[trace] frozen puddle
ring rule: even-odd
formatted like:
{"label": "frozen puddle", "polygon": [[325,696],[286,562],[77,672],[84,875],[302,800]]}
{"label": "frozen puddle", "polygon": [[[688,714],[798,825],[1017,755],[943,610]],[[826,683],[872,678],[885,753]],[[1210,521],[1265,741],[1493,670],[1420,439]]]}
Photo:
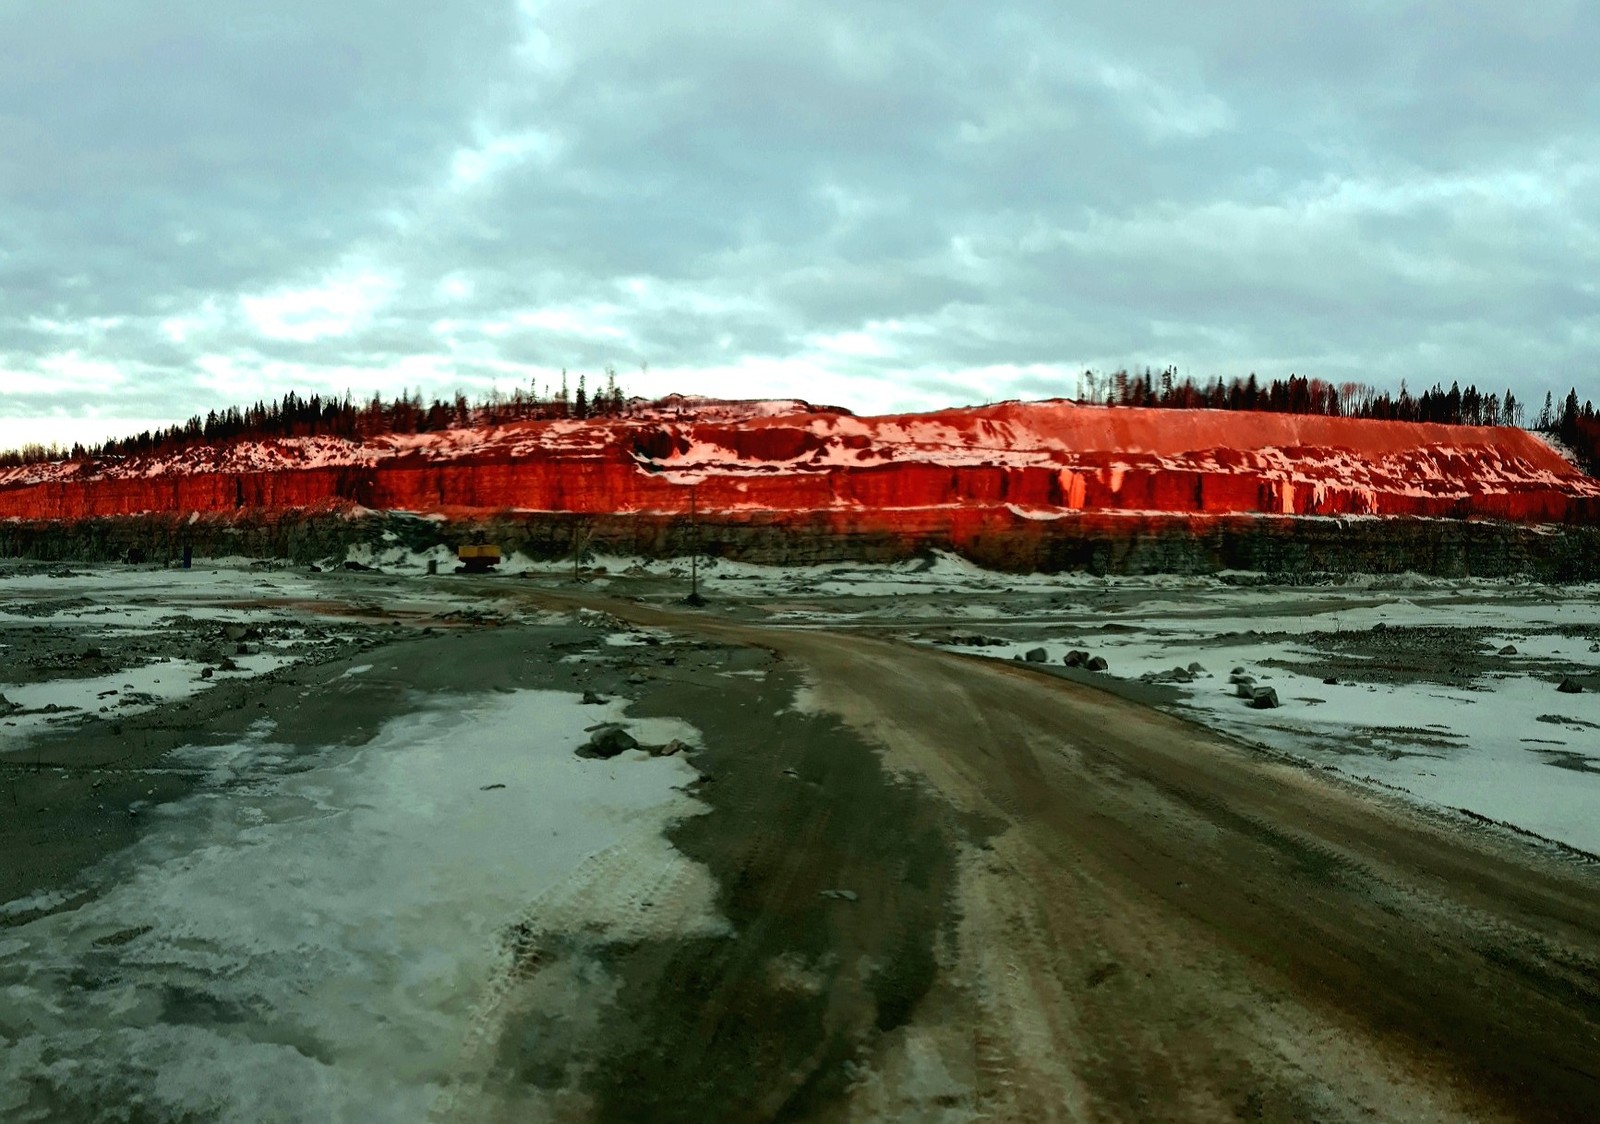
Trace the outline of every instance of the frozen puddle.
{"label": "frozen puddle", "polygon": [[[637,750],[609,761],[583,760],[571,752],[596,720],[620,718],[621,704],[582,707],[570,693],[531,692],[428,700],[426,710],[391,721],[368,746],[298,755],[271,742],[266,723],[249,742],[184,754],[210,773],[200,794],[160,809],[142,842],[91,872],[75,907],[0,932],[0,1117],[10,1122],[72,1119],[421,1121],[452,1087],[505,986],[512,925],[617,934],[721,932],[710,874],[672,849],[662,833],[669,822],[705,809],[677,788],[697,774],[679,757],[654,759]],[[648,719],[627,725],[646,744],[698,736],[683,723]],[[640,900],[654,897],[666,908],[643,911]]]}

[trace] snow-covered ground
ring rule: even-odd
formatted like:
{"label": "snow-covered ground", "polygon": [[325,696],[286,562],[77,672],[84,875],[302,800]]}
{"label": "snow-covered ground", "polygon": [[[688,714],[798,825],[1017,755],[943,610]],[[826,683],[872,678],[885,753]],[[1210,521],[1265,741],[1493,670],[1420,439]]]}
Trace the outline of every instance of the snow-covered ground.
{"label": "snow-covered ground", "polygon": [[[599,941],[721,931],[710,874],[672,849],[661,833],[669,821],[704,810],[678,788],[697,775],[681,758],[653,758],[637,750],[610,761],[582,760],[571,752],[595,721],[621,717],[621,703],[595,708],[564,692],[524,691],[508,695],[427,698],[361,748],[298,753],[274,742],[269,721],[239,744],[184,750],[182,762],[209,775],[197,794],[152,811],[153,825],[135,846],[101,863],[77,886],[2,907],[11,916],[65,906],[0,933],[0,1118],[11,1122],[77,1119],[422,1120],[455,1095],[448,1084],[494,1020],[498,980],[511,969],[514,925]],[[671,720],[629,720],[641,741],[696,740],[695,730]],[[572,985],[606,987],[601,968]]]}
{"label": "snow-covered ground", "polygon": [[[962,618],[961,630],[1005,643],[952,645],[958,650],[1008,660],[1041,646],[1055,665],[1073,648],[1105,657],[1111,677],[1159,682],[1177,694],[1169,709],[1228,734],[1399,788],[1428,803],[1465,809],[1600,854],[1600,689],[1561,694],[1555,687],[1564,677],[1600,676],[1600,606],[1592,590],[1540,591],[1535,599],[1509,600],[1509,589],[1434,587],[1429,594],[1387,595],[1379,591],[1213,590],[1173,599],[1157,593],[1131,606],[1063,610],[1019,630],[1016,616],[990,613]],[[1279,709],[1255,709],[1238,696],[1229,676],[1236,667],[1278,693]],[[1371,639],[1405,635],[1417,650],[1394,653],[1373,649]],[[1171,673],[1192,663],[1205,667],[1190,683]]]}

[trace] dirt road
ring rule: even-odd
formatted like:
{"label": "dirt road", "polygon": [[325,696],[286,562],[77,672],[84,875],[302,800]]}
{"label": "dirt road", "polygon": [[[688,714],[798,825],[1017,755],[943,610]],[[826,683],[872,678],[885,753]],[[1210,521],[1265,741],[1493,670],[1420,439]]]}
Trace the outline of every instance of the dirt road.
{"label": "dirt road", "polygon": [[[769,649],[809,684],[811,700],[879,754],[887,772],[942,806],[955,862],[932,946],[937,968],[902,1017],[852,1022],[832,999],[818,1037],[855,1035],[845,1091],[796,1115],[843,1118],[1169,1120],[1593,1120],[1600,1112],[1600,873],[1491,831],[1433,816],[1291,763],[1266,757],[1163,714],[1026,669],[854,635],[757,627],[594,598],[586,603],[634,620]],[[834,928],[828,964],[886,958],[882,946],[849,948],[853,935],[879,931],[861,924]],[[833,812],[777,827],[796,850],[824,845]],[[705,981],[713,1000],[697,1015],[702,1030],[738,1005],[738,979]],[[860,915],[895,911],[907,898],[861,894]]]}

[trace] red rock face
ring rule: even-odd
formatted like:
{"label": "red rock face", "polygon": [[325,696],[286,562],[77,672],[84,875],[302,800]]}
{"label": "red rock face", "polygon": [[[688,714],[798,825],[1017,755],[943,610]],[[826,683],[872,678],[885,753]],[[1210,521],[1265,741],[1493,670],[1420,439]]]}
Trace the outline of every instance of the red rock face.
{"label": "red rock face", "polygon": [[848,530],[947,527],[953,541],[1001,524],[1038,520],[1040,527],[1078,512],[1191,514],[1400,515],[1580,523],[1600,523],[1600,483],[1582,474],[1538,438],[1518,429],[1458,427],[1277,414],[1086,407],[1058,402],[1004,404],[926,414],[863,418],[831,410],[722,407],[712,414],[516,424],[501,428],[375,438],[362,444],[321,437],[247,443],[116,463],[36,466],[0,473],[0,518],[71,519],[152,512],[219,513],[356,506],[460,516],[497,512],[670,513],[697,510],[725,521],[769,513],[821,513]]}

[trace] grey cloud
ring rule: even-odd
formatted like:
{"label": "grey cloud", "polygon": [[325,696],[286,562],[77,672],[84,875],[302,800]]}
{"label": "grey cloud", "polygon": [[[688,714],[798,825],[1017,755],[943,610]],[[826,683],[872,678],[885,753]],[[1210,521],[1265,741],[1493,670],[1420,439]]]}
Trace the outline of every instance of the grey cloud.
{"label": "grey cloud", "polygon": [[[680,389],[693,369],[801,363],[853,380],[860,406],[929,405],[977,396],[1060,393],[1083,366],[1175,362],[1194,373],[1304,373],[1394,381],[1514,378],[1527,397],[1587,374],[1600,315],[1591,281],[1600,241],[1600,134],[1591,57],[1600,46],[1600,12],[1580,3],[1287,5],[1262,0],[1105,6],[812,3],[666,5],[630,0],[585,3],[279,4],[247,10],[180,1],[140,7],[93,1],[7,9],[0,22],[14,65],[0,76],[0,372],[38,372],[69,348],[125,370],[109,397],[134,416],[189,413],[230,388],[206,367],[233,363],[240,397],[300,385],[413,385],[428,358],[428,391],[614,364],[642,390]],[[388,287],[332,315],[349,329],[298,340],[262,333],[241,303],[373,273]],[[28,414],[72,398],[0,388],[0,413]],[[74,335],[40,329],[39,320],[81,325],[92,317],[121,318],[117,327]],[[670,373],[641,385],[633,373],[641,361]]]}

